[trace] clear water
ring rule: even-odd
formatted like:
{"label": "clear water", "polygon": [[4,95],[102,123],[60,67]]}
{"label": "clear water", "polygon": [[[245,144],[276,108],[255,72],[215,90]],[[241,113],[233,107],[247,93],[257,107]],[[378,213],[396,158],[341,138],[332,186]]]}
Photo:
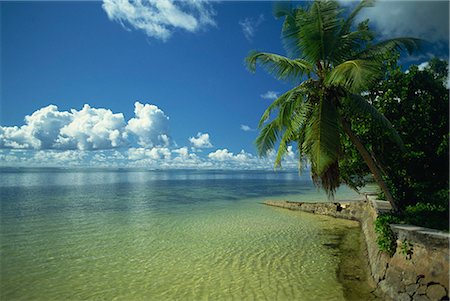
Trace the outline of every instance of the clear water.
{"label": "clear water", "polygon": [[[335,249],[328,247],[338,234],[357,227],[356,223],[265,206],[259,203],[267,199],[326,200],[325,195],[317,192],[306,175],[301,177],[295,172],[177,171],[137,171],[25,170],[3,169],[0,174],[1,221],[0,236],[0,300],[340,300],[344,300],[344,289],[337,277],[338,257]],[[338,198],[350,199],[359,197],[348,188],[338,191]]]}

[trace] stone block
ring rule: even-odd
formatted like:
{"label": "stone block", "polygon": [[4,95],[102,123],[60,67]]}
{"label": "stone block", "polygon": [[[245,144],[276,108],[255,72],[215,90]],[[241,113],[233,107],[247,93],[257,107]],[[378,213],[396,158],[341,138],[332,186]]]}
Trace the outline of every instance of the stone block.
{"label": "stone block", "polygon": [[396,300],[399,301],[411,301],[411,297],[406,293],[400,293],[397,298]]}
{"label": "stone block", "polygon": [[412,299],[412,301],[430,301],[430,299],[425,295],[417,295],[416,293]]}
{"label": "stone block", "polygon": [[427,287],[426,283],[425,285],[420,285],[416,291],[416,295],[425,295],[426,293]]}
{"label": "stone block", "polygon": [[429,285],[426,291],[426,295],[428,296],[431,301],[439,301],[444,297],[447,295],[445,288],[439,284],[431,284],[433,285]]}
{"label": "stone block", "polygon": [[406,290],[405,290],[408,295],[413,296],[416,292],[419,287],[419,284],[411,284],[407,286],[406,285]]}

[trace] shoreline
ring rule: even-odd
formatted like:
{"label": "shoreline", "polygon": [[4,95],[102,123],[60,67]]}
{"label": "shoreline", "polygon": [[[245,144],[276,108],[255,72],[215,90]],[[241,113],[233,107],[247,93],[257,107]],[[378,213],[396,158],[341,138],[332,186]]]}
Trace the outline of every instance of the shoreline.
{"label": "shoreline", "polygon": [[342,285],[344,293],[344,298],[347,300],[353,300],[357,301],[362,300],[383,300],[383,297],[375,294],[376,286],[371,278],[370,269],[367,259],[367,249],[364,242],[364,236],[360,228],[360,227],[350,230],[344,234],[338,247],[339,251],[339,263],[336,271],[336,275],[339,282]]}
{"label": "shoreline", "polygon": [[[411,301],[441,301],[448,300],[449,292],[449,244],[450,234],[435,230],[409,225],[391,225],[392,230],[397,238],[397,246],[396,251],[392,257],[382,252],[378,248],[374,224],[378,215],[390,210],[389,203],[375,199],[370,195],[365,195],[366,199],[358,201],[310,202],[275,201],[269,200],[262,203],[265,205],[344,219],[358,221],[363,238],[363,249],[359,250],[359,255],[353,258],[349,257],[349,264],[356,263],[355,258],[362,257],[366,253],[365,264],[360,263],[355,266],[368,265],[370,274],[368,279],[373,282],[375,288],[371,293],[375,298]],[[346,275],[347,270],[345,257],[343,257],[340,267],[339,275]],[[406,257],[403,249],[406,241],[412,248],[412,255]],[[346,278],[357,277],[352,270],[351,276]],[[349,295],[349,300],[358,300]],[[346,281],[345,276],[339,280]]]}
{"label": "shoreline", "polygon": [[[359,224],[354,228],[349,228],[343,231],[336,232],[332,239],[326,246],[335,250],[339,259],[339,263],[335,272],[337,280],[342,286],[345,300],[353,300],[357,301],[364,300],[386,300],[385,296],[381,296],[375,292],[376,286],[371,276],[370,267],[367,260],[368,252],[364,238],[364,234]],[[339,212],[335,210],[340,202],[321,203],[311,202],[275,201],[266,201],[262,204],[275,207],[279,207],[290,210],[297,211],[301,211],[307,214],[313,214],[326,215],[331,217],[338,218]],[[344,202],[355,204],[364,200],[349,200]],[[355,218],[343,218],[355,222],[359,221]],[[319,207],[315,204],[326,204],[326,207]]]}

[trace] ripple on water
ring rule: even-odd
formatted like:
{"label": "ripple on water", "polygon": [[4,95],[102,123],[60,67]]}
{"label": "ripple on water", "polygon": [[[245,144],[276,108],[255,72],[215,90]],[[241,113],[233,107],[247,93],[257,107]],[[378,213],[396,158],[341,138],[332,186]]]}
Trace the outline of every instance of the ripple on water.
{"label": "ripple on water", "polygon": [[[235,195],[244,191],[245,181],[233,182],[224,199],[202,186],[190,191],[188,186],[182,186],[189,198],[188,202],[168,203],[168,191],[158,190],[158,185],[136,184],[128,189],[121,184],[113,189],[109,186],[101,187],[52,188],[50,192],[41,192],[33,185],[31,193],[21,193],[21,199],[14,203],[10,199],[15,196],[11,187],[2,191],[2,202],[7,198],[10,203],[2,203],[1,235],[1,267],[0,300],[198,300],[344,300],[344,291],[336,273],[340,260],[333,245],[347,229],[358,229],[355,223],[259,205],[260,199],[243,199]],[[252,189],[248,194],[256,194],[258,187],[256,182],[250,182]],[[202,199],[198,196],[200,192],[218,199]],[[293,184],[288,191],[296,191]],[[109,195],[107,191],[114,191],[114,196]],[[270,187],[270,182],[263,182],[266,186]],[[177,197],[182,192],[178,188]]]}

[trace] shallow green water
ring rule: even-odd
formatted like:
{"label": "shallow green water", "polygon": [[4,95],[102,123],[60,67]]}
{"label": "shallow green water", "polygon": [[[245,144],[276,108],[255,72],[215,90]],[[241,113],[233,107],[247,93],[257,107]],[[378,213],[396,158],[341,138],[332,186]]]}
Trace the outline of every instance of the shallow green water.
{"label": "shallow green water", "polygon": [[[2,173],[1,202],[1,300],[266,300],[344,300],[343,288],[336,275],[339,259],[335,248],[330,248],[329,244],[338,234],[357,227],[356,223],[269,207],[259,204],[265,199],[287,198],[281,193],[286,190],[291,198],[309,200],[321,197],[307,180],[294,175],[250,174],[195,174],[187,172],[159,173],[59,173],[22,173]],[[349,198],[356,197],[350,190],[343,190],[340,197]]]}

